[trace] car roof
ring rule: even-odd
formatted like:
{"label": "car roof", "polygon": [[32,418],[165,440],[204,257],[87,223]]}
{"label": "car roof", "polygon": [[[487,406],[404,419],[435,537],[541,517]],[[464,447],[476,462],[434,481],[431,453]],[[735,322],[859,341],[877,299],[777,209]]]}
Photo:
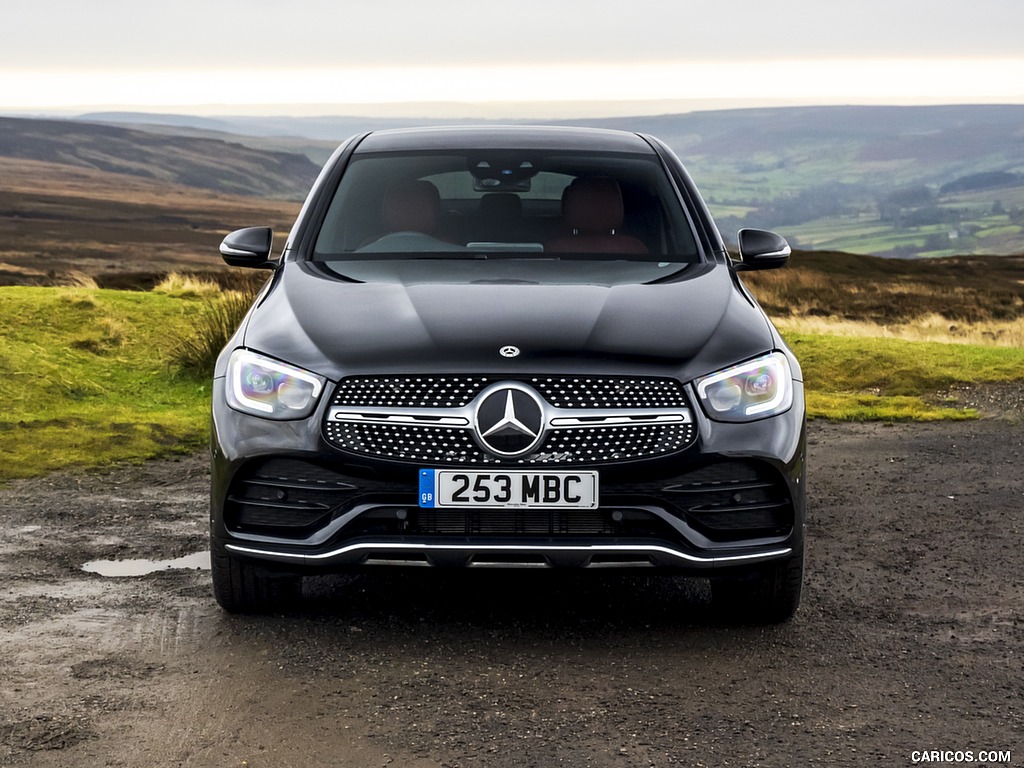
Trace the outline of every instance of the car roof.
{"label": "car roof", "polygon": [[423,150],[466,149],[581,150],[653,154],[654,149],[642,136],[624,131],[579,127],[555,126],[439,126],[433,127],[384,130],[371,133],[362,139],[355,152],[370,152]]}

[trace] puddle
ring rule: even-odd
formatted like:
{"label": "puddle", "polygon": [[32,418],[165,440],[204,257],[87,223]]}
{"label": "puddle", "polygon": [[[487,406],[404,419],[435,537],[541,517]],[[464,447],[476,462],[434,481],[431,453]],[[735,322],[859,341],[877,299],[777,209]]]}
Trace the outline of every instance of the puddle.
{"label": "puddle", "polygon": [[176,569],[193,569],[210,570],[210,551],[205,551],[175,559],[165,560],[136,559],[132,560],[98,560],[89,562],[82,566],[83,571],[109,577],[126,577],[146,575],[160,571]]}

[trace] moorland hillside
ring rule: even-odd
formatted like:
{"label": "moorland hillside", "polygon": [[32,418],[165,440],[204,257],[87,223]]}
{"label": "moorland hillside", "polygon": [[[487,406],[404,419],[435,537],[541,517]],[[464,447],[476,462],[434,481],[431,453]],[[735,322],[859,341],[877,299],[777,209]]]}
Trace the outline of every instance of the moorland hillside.
{"label": "moorland hillside", "polygon": [[79,121],[8,118],[0,117],[0,157],[54,163],[227,193],[294,200],[304,197],[320,167],[303,154],[265,149],[259,150],[220,138],[182,136]]}
{"label": "moorland hillside", "polygon": [[281,245],[299,209],[298,202],[229,194],[134,175],[62,163],[0,157],[0,285],[49,285],[66,283],[84,275],[116,288],[151,285],[162,275],[174,271],[227,271],[216,249],[226,232],[247,225],[270,225],[278,232]]}

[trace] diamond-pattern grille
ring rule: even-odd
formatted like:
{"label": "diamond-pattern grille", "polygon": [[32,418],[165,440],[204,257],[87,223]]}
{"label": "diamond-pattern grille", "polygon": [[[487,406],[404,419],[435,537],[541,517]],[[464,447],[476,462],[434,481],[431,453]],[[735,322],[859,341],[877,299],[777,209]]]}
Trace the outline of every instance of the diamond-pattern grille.
{"label": "diamond-pattern grille", "polygon": [[324,431],[328,440],[338,447],[353,452],[390,459],[458,464],[533,465],[556,464],[579,464],[624,461],[670,453],[687,447],[696,435],[693,424],[644,425],[552,431],[535,453],[519,458],[500,459],[480,450],[468,430],[413,425],[344,423],[334,424],[328,422]]}
{"label": "diamond-pattern grille", "polygon": [[[597,424],[573,428],[551,429],[534,452],[521,457],[498,458],[479,447],[471,430],[443,425],[327,420],[323,431],[328,441],[343,450],[384,459],[449,464],[531,465],[586,464],[633,460],[671,453],[688,447],[696,439],[696,425],[686,422],[622,424]],[[465,408],[484,390],[499,381],[519,381],[536,390],[551,406],[564,409],[610,409],[629,416],[645,409],[689,409],[682,385],[673,379],[630,377],[568,376],[487,377],[481,376],[384,376],[380,377],[353,377],[341,380],[333,395],[332,406],[400,410],[404,408]]]}
{"label": "diamond-pattern grille", "polygon": [[416,425],[340,423],[326,422],[325,433],[329,441],[340,448],[358,453],[398,460],[438,461],[447,463],[482,462],[486,460],[487,455],[477,447],[469,431]]}
{"label": "diamond-pattern grille", "polygon": [[681,450],[690,444],[695,436],[695,426],[691,424],[672,424],[668,425],[651,425],[619,426],[555,431],[549,434],[541,450],[554,455],[572,454],[571,463],[622,461],[655,456]]}
{"label": "diamond-pattern grille", "polygon": [[403,376],[383,376],[379,377],[351,377],[342,380],[336,388],[332,404],[352,406],[371,406],[395,408],[410,407],[421,408],[458,407],[466,405],[484,388],[492,382],[485,377],[457,376],[435,377]]}

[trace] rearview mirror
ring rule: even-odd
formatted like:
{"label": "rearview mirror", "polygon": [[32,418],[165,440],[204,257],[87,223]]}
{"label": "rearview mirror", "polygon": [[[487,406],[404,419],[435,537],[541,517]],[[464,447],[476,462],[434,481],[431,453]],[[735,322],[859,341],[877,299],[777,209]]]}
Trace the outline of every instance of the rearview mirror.
{"label": "rearview mirror", "polygon": [[270,258],[273,241],[273,230],[269,227],[251,227],[234,231],[225,237],[220,246],[219,250],[225,262],[231,266],[253,268],[274,269],[278,264]]}
{"label": "rearview mirror", "polygon": [[791,254],[791,249],[785,238],[773,232],[757,229],[746,228],[740,230],[738,234],[738,244],[741,261],[733,266],[738,270],[760,270],[783,267]]}

